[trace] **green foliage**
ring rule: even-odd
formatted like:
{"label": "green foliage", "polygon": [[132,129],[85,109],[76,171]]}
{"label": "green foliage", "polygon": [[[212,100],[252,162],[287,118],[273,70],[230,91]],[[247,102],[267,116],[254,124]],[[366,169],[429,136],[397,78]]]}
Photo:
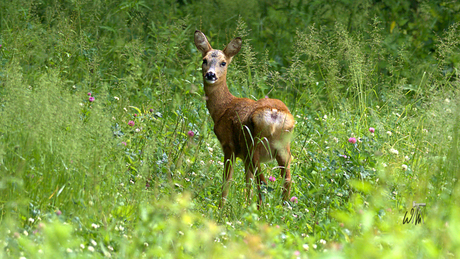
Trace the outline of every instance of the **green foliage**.
{"label": "green foliage", "polygon": [[[394,257],[456,257],[459,253],[459,135],[459,50],[458,3],[442,1],[172,1],[0,1],[0,257],[51,258],[71,257],[172,258],[221,258]],[[204,100],[198,54],[193,43],[194,29],[204,30],[214,48],[222,49],[233,37],[242,36],[243,47],[230,66],[228,76],[230,91],[238,96],[258,99],[267,96],[283,100],[297,119],[292,144],[293,200],[281,203],[282,178],[274,162],[262,166],[269,183],[263,189],[263,206],[257,211],[254,198],[246,199],[243,167],[239,161],[235,166],[235,176],[225,208],[219,209],[222,179],[223,158]],[[422,211],[424,224],[402,224],[414,201],[427,204]]]}

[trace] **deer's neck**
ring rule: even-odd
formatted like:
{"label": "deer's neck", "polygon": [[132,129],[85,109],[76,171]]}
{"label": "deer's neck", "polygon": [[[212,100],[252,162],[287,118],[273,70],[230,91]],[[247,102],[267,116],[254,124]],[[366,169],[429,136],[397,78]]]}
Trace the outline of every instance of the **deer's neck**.
{"label": "deer's neck", "polygon": [[206,99],[207,107],[215,124],[219,119],[227,108],[228,104],[236,97],[232,95],[229,91],[227,85],[225,81],[219,83],[213,84],[209,84],[206,82],[204,82],[204,90],[206,95]]}

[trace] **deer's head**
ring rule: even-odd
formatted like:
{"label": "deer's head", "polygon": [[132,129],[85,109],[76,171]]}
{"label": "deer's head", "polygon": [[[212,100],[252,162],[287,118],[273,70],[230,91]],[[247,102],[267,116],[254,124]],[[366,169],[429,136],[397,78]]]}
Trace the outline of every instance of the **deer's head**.
{"label": "deer's head", "polygon": [[226,80],[227,68],[233,57],[240,51],[242,44],[242,40],[238,37],[234,39],[227,45],[223,51],[213,49],[208,41],[206,37],[202,32],[197,30],[195,33],[195,37],[194,41],[197,48],[202,54],[203,57],[202,70],[204,81],[206,84],[211,85],[222,82]]}

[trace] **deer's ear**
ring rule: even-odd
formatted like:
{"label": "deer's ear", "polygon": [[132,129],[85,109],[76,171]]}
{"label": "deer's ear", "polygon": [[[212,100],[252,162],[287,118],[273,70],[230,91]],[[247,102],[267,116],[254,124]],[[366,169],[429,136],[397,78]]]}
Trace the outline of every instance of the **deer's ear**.
{"label": "deer's ear", "polygon": [[194,41],[197,48],[202,54],[204,57],[211,49],[212,51],[212,48],[208,41],[206,37],[201,31],[197,30],[196,29],[194,36]]}
{"label": "deer's ear", "polygon": [[231,58],[237,54],[240,50],[242,45],[242,40],[240,37],[236,37],[238,38],[233,39],[225,48],[223,51],[225,55],[229,58]]}

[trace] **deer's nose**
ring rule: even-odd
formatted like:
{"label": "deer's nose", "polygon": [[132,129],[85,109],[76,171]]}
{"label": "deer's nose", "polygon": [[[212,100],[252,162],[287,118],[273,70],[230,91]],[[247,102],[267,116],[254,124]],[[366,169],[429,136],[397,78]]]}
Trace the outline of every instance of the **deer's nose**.
{"label": "deer's nose", "polygon": [[215,73],[211,71],[207,72],[205,75],[205,79],[210,81],[214,81],[217,80],[217,77]]}

